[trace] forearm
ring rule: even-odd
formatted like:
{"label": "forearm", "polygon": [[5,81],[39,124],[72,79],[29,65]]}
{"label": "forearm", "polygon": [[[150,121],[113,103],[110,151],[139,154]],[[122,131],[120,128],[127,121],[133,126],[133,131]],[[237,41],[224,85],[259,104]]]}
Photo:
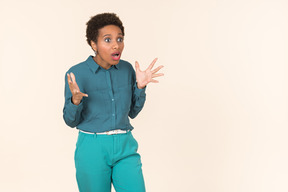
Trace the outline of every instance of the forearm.
{"label": "forearm", "polygon": [[130,119],[131,118],[135,118],[142,109],[144,106],[146,99],[146,95],[145,91],[146,89],[146,85],[143,89],[139,89],[137,85],[137,83],[135,83],[133,91],[132,102],[129,114]]}
{"label": "forearm", "polygon": [[77,126],[81,121],[81,114],[83,107],[83,105],[81,101],[78,105],[73,104],[72,102],[72,98],[68,98],[65,103],[65,105],[63,111],[63,117],[65,122],[68,126],[72,127],[72,128]]}

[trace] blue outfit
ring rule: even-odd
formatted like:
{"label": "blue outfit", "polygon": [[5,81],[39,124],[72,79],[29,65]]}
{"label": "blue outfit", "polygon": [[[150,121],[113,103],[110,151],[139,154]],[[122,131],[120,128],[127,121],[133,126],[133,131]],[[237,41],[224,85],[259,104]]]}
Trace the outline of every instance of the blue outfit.
{"label": "blue outfit", "polygon": [[82,93],[88,94],[88,97],[84,97],[79,105],[74,105],[71,100],[72,96],[67,80],[67,75],[65,75],[65,105],[63,111],[63,116],[67,125],[71,127],[76,127],[81,130],[89,132],[102,132],[117,129],[128,130],[132,130],[133,128],[129,121],[128,115],[131,118],[135,118],[143,107],[146,98],[145,89],[137,89],[135,72],[131,64],[121,59],[118,64],[112,66],[107,70],[98,65],[94,60],[92,56],[89,56],[87,60],[70,68],[67,73],[73,72],[76,78],[76,81]]}
{"label": "blue outfit", "polygon": [[63,111],[63,117],[67,125],[86,132],[95,133],[103,132],[117,129],[130,130],[129,132],[123,134],[111,135],[102,135],[90,134],[79,132],[75,153],[75,162],[77,183],[80,191],[87,192],[89,191],[94,192],[111,192],[111,182],[117,192],[125,191],[126,192],[144,192],[145,188],[142,170],[141,156],[137,153],[138,145],[131,132],[134,128],[130,123],[129,118],[135,118],[142,109],[144,105],[146,97],[145,91],[146,87],[138,90],[135,72],[131,64],[121,59],[117,65],[113,65],[107,70],[98,65],[94,60],[92,56],[89,56],[86,61],[80,63],[70,68],[67,73],[73,72],[77,83],[81,92],[88,94],[88,97],[84,97],[79,105],[72,104],[72,95],[67,80],[67,74],[65,74],[65,103]]}

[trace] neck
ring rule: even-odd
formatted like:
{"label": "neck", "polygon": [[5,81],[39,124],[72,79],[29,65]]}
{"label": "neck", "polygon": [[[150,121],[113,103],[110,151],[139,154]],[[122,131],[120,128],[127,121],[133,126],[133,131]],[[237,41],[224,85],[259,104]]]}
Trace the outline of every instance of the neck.
{"label": "neck", "polygon": [[97,55],[93,57],[93,59],[98,65],[107,70],[108,69],[111,67],[111,64],[106,63],[108,62],[103,61],[103,60],[97,53]]}

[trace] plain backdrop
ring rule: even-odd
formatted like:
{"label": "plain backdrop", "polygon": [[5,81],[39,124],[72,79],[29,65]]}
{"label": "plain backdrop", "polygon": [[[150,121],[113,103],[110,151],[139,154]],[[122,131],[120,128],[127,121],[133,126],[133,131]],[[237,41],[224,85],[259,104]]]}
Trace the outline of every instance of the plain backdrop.
{"label": "plain backdrop", "polygon": [[134,66],[135,60],[139,61],[141,69],[146,69],[154,58],[158,57],[157,66],[164,65],[164,77],[159,78],[160,84],[149,84],[147,90],[147,99],[144,108],[137,118],[131,121],[135,128],[133,133],[138,142],[143,165],[143,171],[148,192],[288,192],[288,166],[288,68],[287,64],[288,60],[288,2],[284,0],[144,0],[101,1],[55,0],[0,0],[0,98],[1,102],[0,167],[0,191],[11,192],[25,192],[78,191],[75,177],[74,154],[77,131],[66,126],[62,118],[62,112],[64,104],[64,73],[72,66],[83,61],[93,53],[85,38],[86,23],[90,17],[103,12],[116,12],[125,25],[125,47],[122,59],[129,61]]}

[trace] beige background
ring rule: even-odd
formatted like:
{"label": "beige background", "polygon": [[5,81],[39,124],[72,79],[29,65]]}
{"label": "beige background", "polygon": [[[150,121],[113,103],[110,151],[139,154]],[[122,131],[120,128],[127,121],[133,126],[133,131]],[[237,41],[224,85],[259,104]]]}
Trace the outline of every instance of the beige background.
{"label": "beige background", "polygon": [[161,0],[131,1],[125,0],[95,1],[61,0],[39,1],[34,0],[20,1],[0,0],[0,7],[0,75],[1,123],[0,146],[0,191],[11,192],[22,191],[37,192],[66,191],[73,192],[77,190],[73,157],[74,153],[77,131],[66,126],[62,118],[62,112],[64,101],[64,74],[70,67],[86,59],[92,52],[85,40],[85,25],[91,16],[103,12],[116,12],[122,20],[126,28],[125,50],[122,58],[131,62],[138,60],[142,69],[146,68],[155,57],[159,58],[157,65],[165,65],[164,74],[159,84],[151,84],[147,89],[147,101],[142,113],[132,122],[135,127],[133,133],[139,143],[139,151],[142,157],[143,169],[148,192],[195,192],[288,192],[288,128],[288,55],[288,4],[286,0],[181,0],[173,1]]}

